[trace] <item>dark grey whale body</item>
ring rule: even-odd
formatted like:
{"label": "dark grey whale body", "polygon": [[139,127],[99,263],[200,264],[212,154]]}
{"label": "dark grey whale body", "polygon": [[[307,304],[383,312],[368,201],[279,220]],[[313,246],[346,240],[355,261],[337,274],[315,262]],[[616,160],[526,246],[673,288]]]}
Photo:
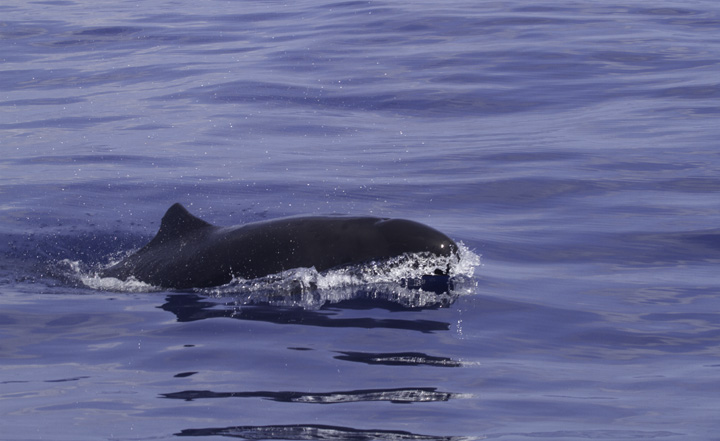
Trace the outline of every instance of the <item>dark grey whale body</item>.
{"label": "dark grey whale body", "polygon": [[158,233],[147,245],[118,263],[99,272],[101,277],[112,277],[124,280],[131,278],[160,287],[183,289],[209,287],[227,284],[235,277],[253,279],[295,268],[312,267],[320,271],[342,266],[395,257],[408,253],[430,253],[440,256],[448,256],[457,252],[457,245],[446,235],[425,225],[409,220],[368,217],[305,217],[285,218],[230,227],[214,226],[192,215],[177,202],[168,209],[162,220]]}

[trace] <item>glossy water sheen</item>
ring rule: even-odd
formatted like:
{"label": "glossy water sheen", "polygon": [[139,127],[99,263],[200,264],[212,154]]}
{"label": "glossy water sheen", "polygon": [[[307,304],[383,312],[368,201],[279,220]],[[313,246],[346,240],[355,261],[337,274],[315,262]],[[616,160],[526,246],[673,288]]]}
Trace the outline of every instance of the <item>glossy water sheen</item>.
{"label": "glossy water sheen", "polygon": [[[4,0],[0,8],[0,438],[18,440],[149,440],[238,438],[312,440],[608,439],[707,440],[717,438],[720,386],[720,149],[720,7],[716,1],[385,1],[36,1]],[[120,292],[94,289],[77,282],[77,276],[142,244],[156,232],[162,213],[177,201],[212,224],[229,225],[287,215],[340,213],[408,218],[426,223],[461,241],[483,257],[469,290],[436,304],[414,303],[411,292],[366,284],[352,292],[332,281],[319,293],[300,287],[298,302],[273,298],[277,281],[248,282],[216,291],[173,293],[138,287]],[[245,306],[252,290],[260,290],[271,305]],[[319,308],[325,299],[357,301]]]}

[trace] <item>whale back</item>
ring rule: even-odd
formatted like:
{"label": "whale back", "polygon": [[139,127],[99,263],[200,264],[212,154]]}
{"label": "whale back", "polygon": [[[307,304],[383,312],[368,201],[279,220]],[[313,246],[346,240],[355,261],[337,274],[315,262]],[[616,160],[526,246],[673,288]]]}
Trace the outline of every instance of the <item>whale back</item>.
{"label": "whale back", "polygon": [[323,271],[336,267],[390,258],[407,253],[431,253],[443,257],[457,252],[457,245],[444,234],[425,225],[409,220],[368,217],[305,217],[277,219],[231,227],[218,227],[192,215],[178,202],[167,210],[155,237],[138,251],[99,273],[101,277],[113,277],[125,280],[131,277],[152,285],[179,289],[218,286],[228,283],[235,277],[252,279],[294,268],[311,267]]}

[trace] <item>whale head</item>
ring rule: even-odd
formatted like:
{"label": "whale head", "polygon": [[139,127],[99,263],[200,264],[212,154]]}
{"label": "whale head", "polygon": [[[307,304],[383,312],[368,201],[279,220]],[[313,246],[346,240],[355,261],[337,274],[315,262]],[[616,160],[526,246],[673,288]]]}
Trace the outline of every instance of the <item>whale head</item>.
{"label": "whale head", "polygon": [[397,255],[405,253],[421,253],[425,252],[434,254],[440,256],[449,256],[458,253],[458,247],[456,243],[445,234],[426,225],[414,221],[402,219],[386,219],[377,223],[377,227],[383,235],[391,251],[391,253]]}

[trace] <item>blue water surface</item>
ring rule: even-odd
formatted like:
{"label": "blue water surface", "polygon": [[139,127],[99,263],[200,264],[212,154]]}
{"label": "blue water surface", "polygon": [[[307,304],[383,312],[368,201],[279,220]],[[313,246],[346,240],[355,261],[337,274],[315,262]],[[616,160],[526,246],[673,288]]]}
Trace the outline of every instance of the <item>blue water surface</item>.
{"label": "blue water surface", "polygon": [[[0,440],[173,440],[177,439],[398,440],[705,440],[718,439],[720,398],[720,4],[709,1],[462,1],[167,1],[5,0],[0,11]],[[230,225],[291,215],[346,214],[408,218],[432,225],[469,249],[462,280],[452,296],[405,289],[400,280],[349,285],[308,272],[210,290],[175,292],[150,287],[98,284],[93,271],[145,243],[157,231],[162,214],[176,201],[212,224]]]}

